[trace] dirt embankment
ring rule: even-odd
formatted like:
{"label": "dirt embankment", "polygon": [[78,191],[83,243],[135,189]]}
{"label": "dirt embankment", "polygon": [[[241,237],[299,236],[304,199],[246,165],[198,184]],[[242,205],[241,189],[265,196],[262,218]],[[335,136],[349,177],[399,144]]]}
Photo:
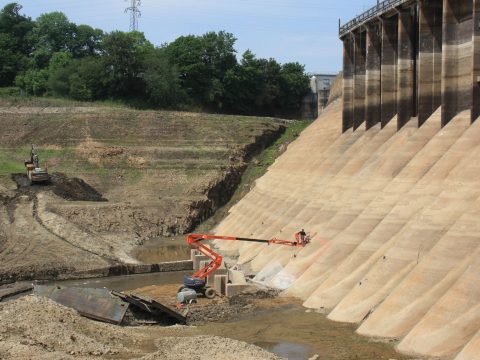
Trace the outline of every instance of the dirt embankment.
{"label": "dirt embankment", "polygon": [[285,126],[280,126],[274,130],[268,130],[255,138],[255,141],[247,145],[236,154],[230,158],[231,164],[223,173],[221,177],[204,188],[203,192],[206,199],[192,203],[191,210],[192,214],[187,228],[176,230],[175,235],[187,233],[216,212],[219,208],[228,203],[241,181],[241,178],[247,166],[247,162],[271,145],[285,132]]}
{"label": "dirt embankment", "polygon": [[[201,114],[161,112],[139,112],[126,109],[88,108],[80,112],[71,111],[55,112],[33,111],[15,114],[0,107],[0,121],[6,125],[0,129],[0,164],[0,182],[11,190],[0,189],[0,248],[0,281],[5,282],[43,278],[54,278],[59,275],[94,269],[103,269],[113,264],[134,264],[140,262],[131,254],[147,240],[168,242],[172,245],[179,243],[169,237],[190,231],[228,201],[238,185],[247,162],[260,151],[275,141],[285,130],[284,126],[274,119]],[[29,150],[29,142],[35,142],[39,148],[41,164],[47,163],[50,170],[54,172],[51,185],[31,187],[22,172],[23,161]],[[13,173],[19,173],[13,177],[19,189],[13,190],[12,182],[5,181]]]}
{"label": "dirt embankment", "polygon": [[266,130],[252,141],[229,156],[229,165],[223,165],[220,170],[216,172],[216,176],[211,176],[209,181],[197,184],[189,190],[191,196],[189,198],[163,197],[137,205],[133,202],[116,202],[95,206],[95,216],[92,216],[92,209],[88,207],[71,205],[51,206],[50,210],[78,226],[99,233],[130,233],[135,239],[136,244],[140,245],[151,238],[164,237],[186,234],[212,215],[219,208],[227,203],[235,191],[240,182],[248,161],[277,140],[285,130],[285,126],[279,126],[275,129]]}

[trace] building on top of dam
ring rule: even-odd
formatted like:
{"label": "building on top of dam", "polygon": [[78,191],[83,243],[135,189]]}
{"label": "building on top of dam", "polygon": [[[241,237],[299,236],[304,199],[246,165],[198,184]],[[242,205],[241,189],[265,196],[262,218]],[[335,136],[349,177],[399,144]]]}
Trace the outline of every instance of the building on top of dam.
{"label": "building on top of dam", "polygon": [[311,74],[310,82],[310,86],[311,92],[307,94],[304,98],[302,102],[301,118],[313,120],[317,118],[320,112],[327,106],[329,99],[331,87],[333,82],[337,75],[333,74]]}
{"label": "building on top of dam", "polygon": [[379,122],[383,127],[397,115],[398,128],[403,127],[411,118],[418,118],[419,127],[441,106],[442,127],[464,110],[471,110],[471,122],[475,121],[480,114],[480,0],[386,0],[340,27],[339,35],[344,44],[343,65],[344,82],[343,103],[343,132],[351,128],[356,129],[365,124],[367,130]]}

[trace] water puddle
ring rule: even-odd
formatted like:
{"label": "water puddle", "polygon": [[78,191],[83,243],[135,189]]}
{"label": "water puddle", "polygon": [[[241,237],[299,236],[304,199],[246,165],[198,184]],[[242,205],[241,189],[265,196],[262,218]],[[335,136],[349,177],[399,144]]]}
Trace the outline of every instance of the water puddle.
{"label": "water puddle", "polygon": [[139,246],[133,251],[132,256],[143,263],[157,263],[171,261],[185,260],[190,258],[190,249],[189,245],[185,243],[185,235],[168,238],[159,238],[146,241],[143,245]]}
{"label": "water puddle", "polygon": [[120,291],[131,290],[153,285],[159,285],[182,284],[184,275],[190,275],[191,271],[185,272],[181,271],[179,272],[171,272],[134,275],[120,276],[101,278],[89,279],[56,281],[48,282],[48,284],[54,284],[66,287],[97,288],[107,288],[111,290]]}
{"label": "water puddle", "polygon": [[198,327],[198,331],[205,334],[227,337],[254,344],[289,360],[307,360],[313,357],[319,360],[337,360],[354,359],[361,360],[384,359],[404,359],[406,358],[396,353],[391,344],[372,341],[355,333],[356,326],[352,324],[331,322],[324,314],[308,311],[302,307],[300,302],[293,302],[282,306],[272,304],[270,308],[251,314],[243,316],[239,320],[225,322],[207,323]]}
{"label": "water puddle", "polygon": [[290,360],[305,360],[309,359],[315,355],[315,351],[311,348],[307,346],[301,344],[289,342],[256,342],[254,344],[270,352],[282,357],[286,358]]}

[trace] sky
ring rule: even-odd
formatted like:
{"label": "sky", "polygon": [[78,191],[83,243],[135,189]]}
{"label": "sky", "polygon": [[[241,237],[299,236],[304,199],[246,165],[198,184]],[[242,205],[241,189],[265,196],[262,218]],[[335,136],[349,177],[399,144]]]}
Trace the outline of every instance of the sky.
{"label": "sky", "polygon": [[[224,30],[233,34],[238,39],[235,46],[239,56],[248,48],[260,58],[274,58],[281,63],[297,61],[305,66],[307,73],[336,73],[341,70],[342,58],[342,46],[338,36],[338,19],[344,23],[376,4],[376,0],[211,0],[142,0],[140,8],[142,13],[139,23],[139,31],[144,32],[147,39],[157,46],[174,40],[181,35],[200,35],[206,32]],[[129,31],[129,15],[123,12],[130,4],[130,0],[0,0],[0,7],[15,1],[23,6],[22,13],[34,19],[44,12],[61,11],[75,24],[86,24],[109,32],[114,30]]]}

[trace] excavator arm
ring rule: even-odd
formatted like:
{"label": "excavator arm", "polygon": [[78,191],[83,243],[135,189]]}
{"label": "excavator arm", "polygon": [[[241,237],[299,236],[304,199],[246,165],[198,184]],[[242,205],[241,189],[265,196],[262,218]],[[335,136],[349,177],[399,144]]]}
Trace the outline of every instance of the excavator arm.
{"label": "excavator arm", "polygon": [[202,243],[202,241],[211,240],[233,241],[237,241],[257,243],[261,243],[269,245],[274,244],[295,247],[304,247],[310,240],[308,236],[302,237],[300,233],[295,233],[295,241],[277,239],[273,238],[269,240],[226,236],[203,234],[189,234],[186,239],[187,242],[190,246],[211,259],[211,262],[193,274],[191,278],[205,279],[210,274],[216,271],[221,266],[223,257],[209,247]]}

